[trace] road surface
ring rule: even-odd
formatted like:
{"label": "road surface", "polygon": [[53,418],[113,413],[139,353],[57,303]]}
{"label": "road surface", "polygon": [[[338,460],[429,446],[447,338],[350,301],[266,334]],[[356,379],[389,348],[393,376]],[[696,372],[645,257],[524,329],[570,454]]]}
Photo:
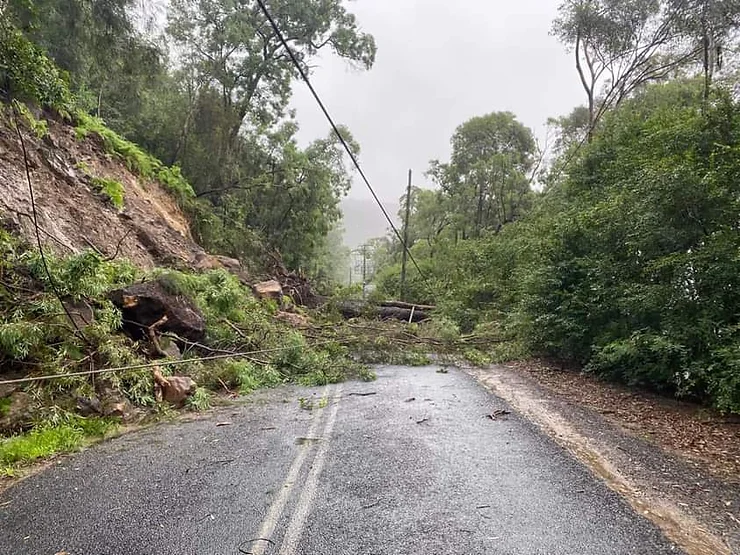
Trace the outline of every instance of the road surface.
{"label": "road surface", "polygon": [[[256,555],[420,555],[453,554],[549,555],[634,554],[657,555],[679,552],[652,526],[529,422],[514,414],[491,419],[485,416],[507,406],[460,371],[438,372],[436,368],[379,368],[377,382],[344,384],[315,389],[285,388],[257,394],[247,404],[220,410],[194,422],[163,425],[115,439],[59,463],[0,495],[0,555],[193,555],[250,553]],[[301,396],[314,405],[312,410],[298,407]]]}

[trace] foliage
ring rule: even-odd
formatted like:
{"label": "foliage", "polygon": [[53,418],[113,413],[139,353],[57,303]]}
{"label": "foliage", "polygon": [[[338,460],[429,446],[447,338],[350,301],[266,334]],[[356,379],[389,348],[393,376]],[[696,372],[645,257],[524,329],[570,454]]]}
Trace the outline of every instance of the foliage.
{"label": "foliage", "polygon": [[91,181],[94,187],[108,199],[114,207],[120,210],[124,207],[124,199],[125,189],[122,183],[114,179],[110,179],[101,177],[93,177]]}
{"label": "foliage", "polygon": [[88,439],[103,437],[114,429],[115,425],[112,421],[95,418],[85,418],[68,414],[63,421],[55,425],[44,425],[37,427],[27,434],[4,439],[0,439],[0,475],[13,475],[18,467],[31,462],[57,454],[75,451],[83,447]]}
{"label": "foliage", "polygon": [[[188,53],[187,60],[194,70],[200,74],[202,81],[211,83],[222,92],[229,109],[229,125],[226,136],[233,136],[244,123],[244,118],[252,111],[258,121],[281,115],[286,105],[295,71],[290,60],[282,50],[282,45],[255,0],[238,4],[224,0],[195,1],[191,0],[173,0],[168,13],[168,34]],[[360,63],[369,70],[374,61],[375,45],[373,38],[359,30],[356,19],[339,0],[307,0],[299,4],[290,1],[274,2],[269,7],[280,15],[283,32],[307,72],[311,71],[310,62],[325,46],[341,57]]]}
{"label": "foliage", "polygon": [[12,104],[13,109],[22,116],[26,123],[38,138],[45,138],[48,134],[48,124],[46,120],[36,118],[26,104],[15,100]]}
{"label": "foliage", "polygon": [[179,168],[175,167],[168,167],[133,143],[123,138],[106,126],[102,120],[88,115],[82,111],[78,111],[75,116],[77,121],[76,136],[83,139],[94,133],[101,139],[107,151],[119,157],[130,170],[145,178],[157,180],[183,204],[195,196],[193,189],[183,176]]}
{"label": "foliage", "polygon": [[[440,204],[448,203],[447,211],[456,237],[480,237],[485,230],[496,230],[501,226],[522,216],[529,204],[530,188],[530,173],[535,163],[536,145],[531,130],[518,122],[513,114],[505,111],[471,119],[460,126],[452,137],[452,155],[449,163],[432,162],[429,173],[440,186],[443,194],[431,201]],[[439,234],[443,229],[444,217],[438,216],[428,226]],[[415,208],[415,216],[422,217],[429,212],[434,213],[434,207],[423,209],[418,199]]]}
{"label": "foliage", "polygon": [[185,405],[191,410],[195,412],[203,412],[211,408],[211,395],[209,391],[202,387],[198,387],[193,395],[188,398]]}
{"label": "foliage", "polygon": [[[279,252],[288,267],[321,279],[323,290],[330,291],[340,277],[334,255],[337,235],[329,236],[340,220],[339,201],[349,188],[350,180],[342,148],[333,136],[299,148],[296,123],[287,108],[295,70],[255,2],[239,6],[223,0],[171,2],[167,7],[167,33],[178,61],[176,70],[167,69],[165,43],[151,41],[137,23],[146,23],[146,9],[131,0],[103,0],[91,3],[81,0],[10,0],[1,24],[10,31],[0,50],[0,62],[13,86],[8,95],[74,115],[77,139],[99,136],[106,150],[144,178],[157,180],[173,193],[190,218],[195,239],[211,252],[242,258],[259,269],[269,258],[268,253]],[[309,73],[312,59],[325,49],[365,68],[372,67],[376,48],[371,36],[362,32],[356,19],[338,0],[279,5],[290,43]],[[69,74],[70,85],[60,81],[64,94],[54,94],[56,64]],[[340,131],[356,155],[360,152],[348,129]],[[40,45],[54,63],[28,40]]]}
{"label": "foliage", "polygon": [[[46,252],[46,265],[37,250],[27,250],[24,245],[4,232],[0,232],[0,274],[2,278],[0,289],[0,365],[4,372],[22,371],[25,375],[29,367],[39,374],[61,374],[90,369],[91,362],[96,365],[119,365],[141,362],[134,343],[118,333],[121,326],[121,314],[104,296],[111,289],[130,284],[138,274],[130,264],[120,261],[106,261],[98,254],[91,251],[64,260]],[[28,387],[38,404],[54,405],[75,395],[88,396],[91,392],[90,380],[82,377],[71,377],[53,381],[45,386],[38,384]],[[126,388],[136,383],[122,381],[121,391],[136,401],[137,390]],[[65,309],[74,315],[80,331],[76,330],[68,320]],[[65,308],[61,304],[54,290],[65,300]]]}
{"label": "foliage", "polygon": [[[163,70],[161,47],[150,40],[136,29],[135,19],[142,23],[141,10],[136,0],[97,0],[93,2],[82,0],[8,0],[7,12],[12,21],[26,36],[43,50],[68,76],[78,106],[107,120],[118,128],[125,119],[134,115],[140,108],[142,96],[148,86]],[[40,104],[55,104],[41,100]]]}
{"label": "foliage", "polygon": [[0,93],[7,98],[13,98],[23,102],[30,102],[38,105],[53,107],[67,112],[71,104],[71,94],[67,84],[58,68],[46,56],[41,49],[32,43],[4,17],[0,14]]}

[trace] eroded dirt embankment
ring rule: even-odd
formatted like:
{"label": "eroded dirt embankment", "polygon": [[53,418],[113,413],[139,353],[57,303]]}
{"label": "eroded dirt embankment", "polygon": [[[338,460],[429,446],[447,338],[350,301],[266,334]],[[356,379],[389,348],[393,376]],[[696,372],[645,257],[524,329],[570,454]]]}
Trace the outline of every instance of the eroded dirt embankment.
{"label": "eroded dirt embankment", "polygon": [[[83,139],[77,136],[74,127],[47,115],[48,133],[42,140],[22,125],[31,179],[34,189],[39,224],[43,242],[62,256],[94,248],[106,256],[125,258],[146,270],[161,265],[192,265],[198,256],[203,256],[203,250],[192,239],[187,219],[171,195],[156,181],[144,179],[129,170],[123,161],[105,152],[100,139],[94,133]],[[22,146],[10,117],[2,117],[0,123],[0,217],[5,225],[30,240],[36,240]],[[93,177],[114,180],[124,185],[124,206],[120,211],[95,189]]]}
{"label": "eroded dirt embankment", "polygon": [[740,449],[740,428],[733,420],[714,415],[700,408],[630,391],[619,387],[601,383],[587,376],[560,372],[540,363],[502,365],[487,369],[465,369],[473,376],[537,425],[580,460],[631,504],[633,508],[662,528],[667,536],[691,555],[728,555],[740,552],[740,477],[737,473],[736,449]]}

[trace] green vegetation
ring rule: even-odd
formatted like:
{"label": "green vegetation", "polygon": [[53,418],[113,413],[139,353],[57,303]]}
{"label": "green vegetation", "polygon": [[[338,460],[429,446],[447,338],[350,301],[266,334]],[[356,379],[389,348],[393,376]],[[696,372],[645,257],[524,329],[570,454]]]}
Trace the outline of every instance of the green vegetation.
{"label": "green vegetation", "polygon": [[47,121],[42,119],[40,120],[33,115],[27,105],[16,100],[12,105],[13,109],[22,116],[29,128],[33,131],[37,138],[45,138],[48,134],[48,125]]}
{"label": "green vegetation", "polygon": [[4,16],[0,15],[0,81],[3,90],[7,92],[8,97],[23,102],[30,102],[63,110],[71,106],[71,94],[67,84],[57,66],[45,55],[41,49],[32,43],[14,26]]}
{"label": "green vegetation", "polygon": [[[740,412],[738,311],[740,286],[736,270],[740,241],[737,231],[740,104],[723,87],[714,87],[705,102],[702,83],[690,79],[644,86],[602,116],[590,140],[565,147],[562,155],[571,161],[565,166],[558,160],[544,177],[544,191],[519,197],[514,189],[484,194],[484,202],[506,199],[509,214],[523,210],[513,221],[500,226],[500,218],[471,231],[456,223],[457,190],[443,184],[441,192],[415,191],[410,224],[414,239],[413,251],[427,277],[426,281],[413,271],[407,293],[413,301],[437,303],[448,321],[445,327],[457,326],[464,333],[489,329],[495,338],[495,347],[465,351],[466,358],[477,364],[534,354],[576,362],[595,375],[668,394],[706,402],[725,412]],[[376,277],[382,294],[399,295],[398,245],[389,240],[390,260]],[[511,192],[515,199],[536,195],[530,207],[509,203]],[[480,202],[480,192],[463,203],[474,214]],[[451,167],[464,159],[454,148],[463,142],[454,140]],[[462,212],[460,221],[477,222]]]}
{"label": "green vegetation", "polygon": [[102,120],[89,115],[79,110],[75,116],[77,123],[75,130],[78,139],[83,140],[94,134],[100,137],[107,152],[115,155],[121,159],[130,170],[145,178],[156,180],[162,184],[182,204],[193,198],[195,194],[192,188],[182,175],[178,167],[168,167],[133,143],[123,138],[107,127]]}
{"label": "green vegetation", "polygon": [[[722,411],[740,413],[740,283],[738,279],[740,176],[740,104],[735,93],[739,79],[722,60],[736,50],[740,12],[735,2],[577,0],[563,3],[552,31],[575,56],[586,105],[548,121],[555,140],[551,150],[543,153],[532,132],[510,112],[493,111],[464,121],[453,134],[450,159],[433,161],[427,171],[435,190],[411,189],[408,241],[422,273],[412,268],[403,286],[400,279],[401,246],[394,237],[374,241],[377,294],[438,306],[434,320],[420,325],[341,321],[329,307],[320,324],[300,332],[275,319],[279,303],[259,301],[236,277],[222,270],[196,274],[163,269],[145,276],[123,261],[108,261],[92,251],[65,260],[49,255],[50,280],[39,254],[0,231],[0,365],[10,373],[57,373],[146,361],[146,347],[121,333],[121,315],[106,298],[107,291],[142,279],[158,277],[170,291],[193,301],[206,318],[204,345],[188,345],[189,355],[247,351],[252,354],[229,361],[190,360],[177,369],[194,377],[200,387],[187,403],[192,410],[207,410],[215,392],[244,393],[289,382],[311,385],[335,383],[349,376],[374,379],[366,363],[429,365],[431,353],[463,357],[475,365],[536,356],[564,359],[599,377],[711,404]],[[283,266],[314,278],[331,292],[348,256],[338,242],[339,202],[352,183],[342,147],[332,135],[299,145],[298,126],[288,106],[296,72],[254,1],[169,2],[164,41],[151,42],[134,24],[138,4],[130,0],[11,0],[0,16],[0,89],[38,138],[49,132],[41,113],[74,125],[78,141],[93,141],[143,179],[161,182],[188,214],[195,237],[208,251],[238,258],[258,272]],[[281,4],[281,24],[307,73],[326,50],[368,69],[374,64],[376,45],[340,0],[311,0]],[[79,445],[89,434],[80,420],[70,420],[3,443],[3,466]],[[49,384],[29,386],[36,408],[55,407],[65,416],[75,411],[74,399],[96,393],[91,379],[71,377]],[[136,408],[156,408],[151,372],[144,370],[109,377],[110,386]],[[81,164],[97,189],[119,209],[124,206],[124,186],[115,180],[94,176]],[[65,313],[70,307],[90,317],[72,329]],[[361,151],[348,129],[340,130],[356,155]]]}
{"label": "green vegetation", "polygon": [[114,207],[120,210],[124,207],[124,199],[125,189],[123,185],[117,180],[98,177],[93,177],[91,181],[94,187],[108,199]]}
{"label": "green vegetation", "polygon": [[[106,149],[142,177],[160,181],[178,200],[190,218],[195,237],[207,250],[243,259],[260,267],[272,262],[271,252],[278,251],[289,269],[300,269],[317,278],[328,291],[334,286],[329,279],[347,273],[336,271],[337,260],[346,267],[348,255],[329,250],[340,220],[339,201],[351,184],[343,150],[333,136],[300,148],[297,139],[298,128],[288,106],[295,70],[280,52],[279,41],[253,0],[242,6],[223,0],[202,3],[172,2],[167,7],[166,41],[154,41],[136,29],[142,6],[132,0],[104,0],[90,4],[81,0],[11,0],[0,18],[4,30],[0,50],[0,81],[9,81],[8,96],[58,112],[74,123],[79,141],[98,136]],[[375,60],[375,43],[340,0],[312,0],[281,7],[285,33],[310,74],[315,56],[327,51],[369,69]],[[348,129],[341,132],[357,154],[360,150]],[[176,48],[180,62],[171,64],[168,59]]]}
{"label": "green vegetation", "polygon": [[189,409],[196,412],[203,412],[211,408],[211,393],[206,389],[202,387],[198,387],[192,396],[187,399],[186,404]]}
{"label": "green vegetation", "polygon": [[70,415],[65,421],[54,425],[42,425],[35,428],[29,433],[0,440],[0,476],[13,476],[19,468],[27,464],[56,454],[67,453],[79,450],[92,440],[102,438],[115,429],[116,424],[108,420],[96,418],[84,418]]}

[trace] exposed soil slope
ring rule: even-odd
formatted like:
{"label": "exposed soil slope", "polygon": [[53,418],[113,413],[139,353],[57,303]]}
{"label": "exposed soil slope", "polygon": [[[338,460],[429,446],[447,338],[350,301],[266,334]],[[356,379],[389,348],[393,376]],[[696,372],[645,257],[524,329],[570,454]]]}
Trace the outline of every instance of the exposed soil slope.
{"label": "exposed soil slope", "polygon": [[[81,139],[77,137],[74,128],[53,118],[48,119],[48,136],[40,139],[27,129],[23,129],[42,238],[46,245],[60,254],[78,253],[90,248],[96,249],[106,256],[120,256],[128,259],[141,268],[150,269],[157,265],[189,266],[204,252],[192,239],[187,220],[175,201],[159,183],[144,179],[128,170],[122,161],[105,152],[101,140],[93,134]],[[21,143],[12,122],[0,117],[0,219],[30,240],[35,238],[31,215],[31,206]],[[93,177],[116,180],[125,187],[123,208],[119,210],[94,187]]]}

